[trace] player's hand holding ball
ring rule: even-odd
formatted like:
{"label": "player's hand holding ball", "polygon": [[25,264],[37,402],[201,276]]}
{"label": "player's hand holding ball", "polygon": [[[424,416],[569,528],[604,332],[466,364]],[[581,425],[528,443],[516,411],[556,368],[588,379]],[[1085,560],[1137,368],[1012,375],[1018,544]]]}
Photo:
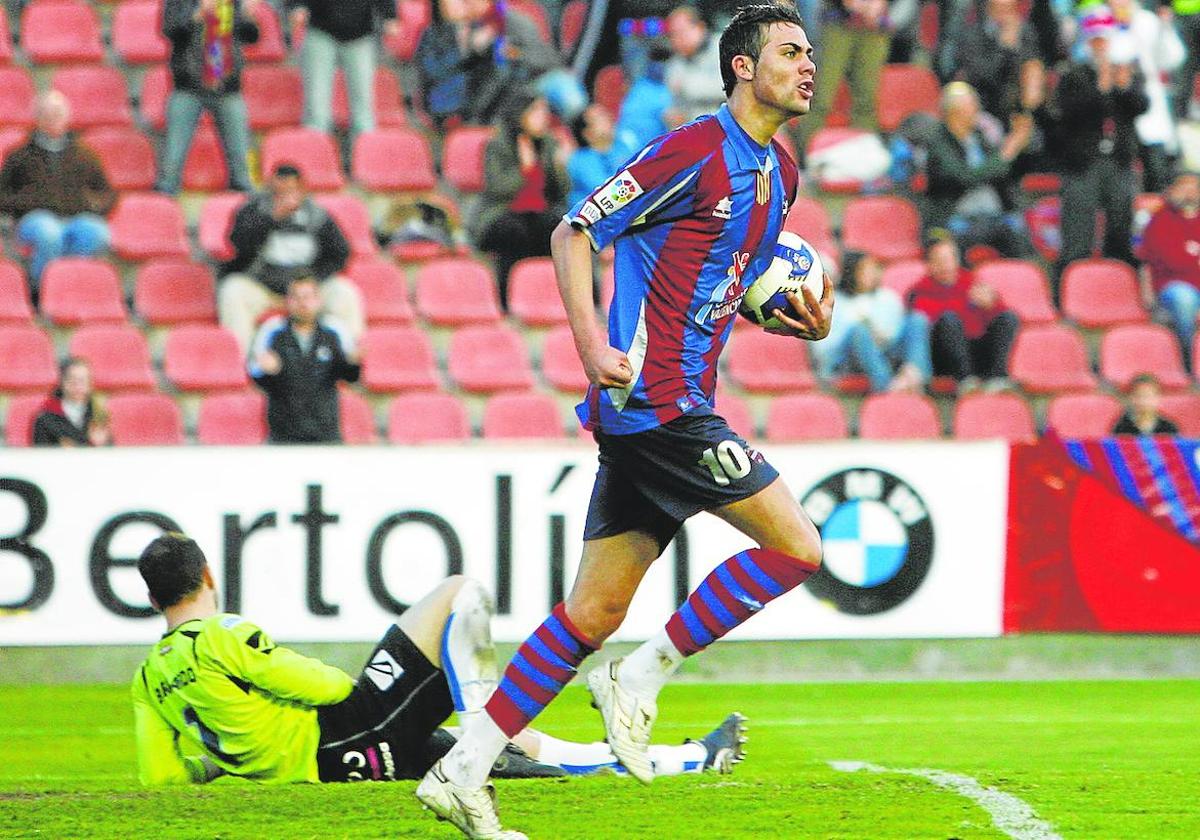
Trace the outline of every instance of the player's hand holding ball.
{"label": "player's hand holding ball", "polygon": [[786,231],[780,235],[772,262],[747,291],[741,306],[741,315],[764,327],[769,333],[794,337],[812,341],[823,339],[830,332],[834,302],[834,288],[831,279],[824,271],[819,255],[811,245],[795,233]]}

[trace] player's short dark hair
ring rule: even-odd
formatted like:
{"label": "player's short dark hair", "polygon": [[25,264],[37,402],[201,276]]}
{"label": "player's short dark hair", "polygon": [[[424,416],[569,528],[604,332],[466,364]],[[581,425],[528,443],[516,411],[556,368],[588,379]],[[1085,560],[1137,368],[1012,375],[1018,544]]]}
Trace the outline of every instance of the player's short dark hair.
{"label": "player's short dark hair", "polygon": [[1161,384],[1158,378],[1153,373],[1144,372],[1136,375],[1130,380],[1129,389],[1131,391],[1142,385],[1149,385],[1153,387],[1157,390],[1161,391]]}
{"label": "player's short dark hair", "polygon": [[755,61],[759,59],[766,40],[769,26],[776,23],[791,23],[803,28],[804,22],[795,6],[785,2],[765,2],[741,7],[721,35],[719,49],[723,86],[726,97],[730,96],[738,80],[730,64],[736,55],[746,55]]}
{"label": "player's short dark hair", "polygon": [[182,533],[168,532],[153,540],[142,553],[138,561],[138,569],[151,595],[161,609],[173,606],[199,590],[203,582],[203,572],[207,565],[205,555],[196,542]]}

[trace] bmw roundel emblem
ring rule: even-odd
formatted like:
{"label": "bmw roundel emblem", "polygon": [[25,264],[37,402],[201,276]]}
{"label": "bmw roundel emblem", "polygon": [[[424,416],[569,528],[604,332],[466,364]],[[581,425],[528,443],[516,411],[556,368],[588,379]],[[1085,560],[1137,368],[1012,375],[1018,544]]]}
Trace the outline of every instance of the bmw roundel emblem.
{"label": "bmw roundel emblem", "polygon": [[814,597],[832,603],[841,613],[867,615],[885,612],[906,601],[920,586],[929,571],[933,555],[934,533],[927,506],[914,489],[893,474],[873,468],[854,468],[826,477],[801,497],[802,505],[822,533],[824,561],[820,571],[809,580],[806,587]]}

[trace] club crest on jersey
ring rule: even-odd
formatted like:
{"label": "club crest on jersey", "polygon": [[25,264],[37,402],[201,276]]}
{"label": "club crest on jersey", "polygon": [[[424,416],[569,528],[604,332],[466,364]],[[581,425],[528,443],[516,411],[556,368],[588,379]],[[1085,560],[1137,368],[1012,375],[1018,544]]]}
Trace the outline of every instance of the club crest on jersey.
{"label": "club crest on jersey", "polygon": [[718,218],[727,220],[731,219],[732,211],[732,202],[731,197],[727,196],[719,200],[712,212],[712,216]]}
{"label": "club crest on jersey", "polygon": [[769,172],[759,171],[756,175],[756,181],[755,200],[757,205],[765,205],[770,201],[771,193],[771,180]]}
{"label": "club crest on jersey", "polygon": [[604,215],[611,214],[637,197],[643,194],[644,190],[628,170],[624,170],[597,191],[594,200]]}

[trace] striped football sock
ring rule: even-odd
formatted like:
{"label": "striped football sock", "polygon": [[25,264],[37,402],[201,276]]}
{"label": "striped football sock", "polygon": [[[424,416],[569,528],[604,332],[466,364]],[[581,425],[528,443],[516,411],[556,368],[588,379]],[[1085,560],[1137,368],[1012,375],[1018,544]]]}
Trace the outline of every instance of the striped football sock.
{"label": "striped football sock", "polygon": [[502,680],[485,707],[488,714],[500,729],[510,738],[517,734],[550,703],[573,677],[579,664],[597,648],[573,624],[566,613],[564,604],[560,602],[542,625],[521,646],[506,669]]}

